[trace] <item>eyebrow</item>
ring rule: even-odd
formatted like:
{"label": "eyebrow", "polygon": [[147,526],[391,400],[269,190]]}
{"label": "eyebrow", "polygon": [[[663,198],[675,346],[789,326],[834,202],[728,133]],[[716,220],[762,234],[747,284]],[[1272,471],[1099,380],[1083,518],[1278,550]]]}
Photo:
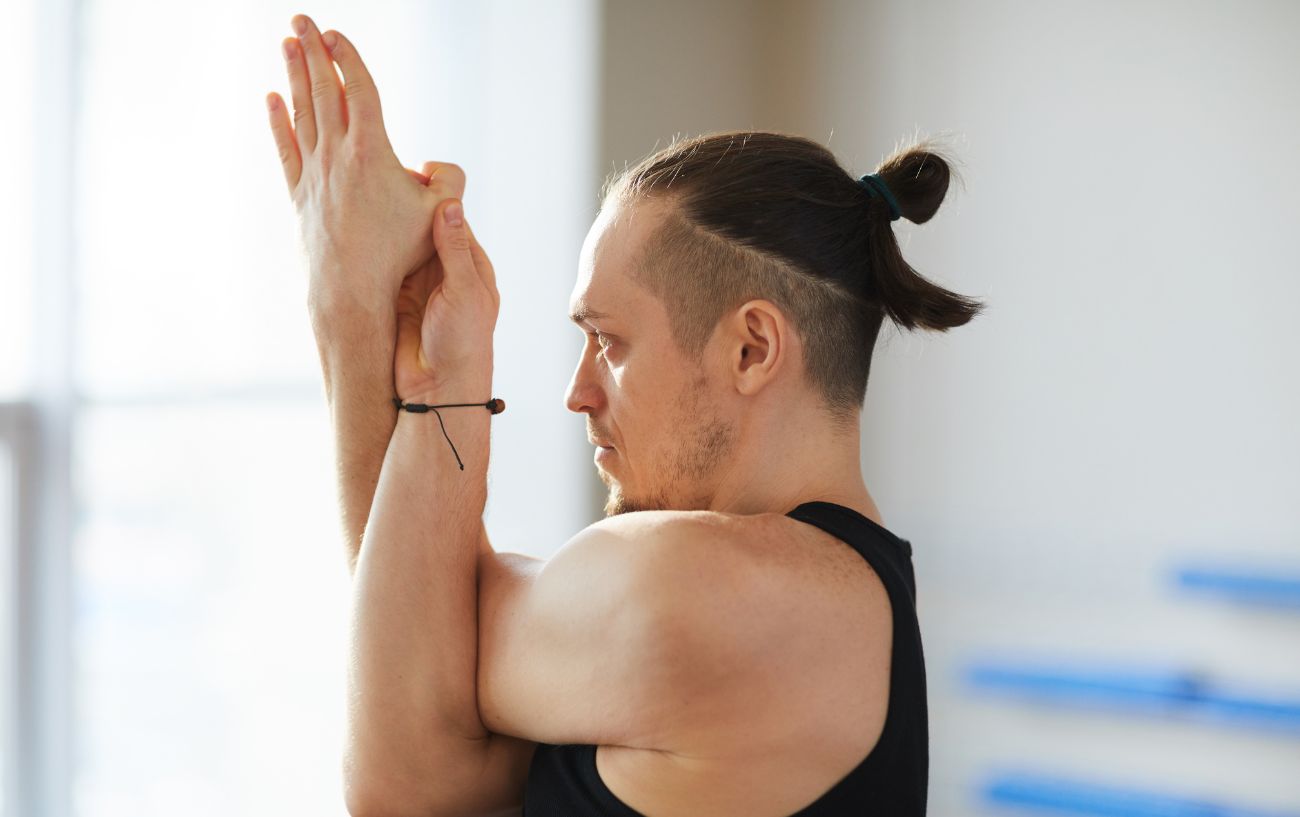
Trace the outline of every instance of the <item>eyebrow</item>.
{"label": "eyebrow", "polygon": [[569,319],[575,323],[580,323],[592,319],[598,319],[610,317],[608,314],[593,309],[588,305],[584,303],[569,315]]}

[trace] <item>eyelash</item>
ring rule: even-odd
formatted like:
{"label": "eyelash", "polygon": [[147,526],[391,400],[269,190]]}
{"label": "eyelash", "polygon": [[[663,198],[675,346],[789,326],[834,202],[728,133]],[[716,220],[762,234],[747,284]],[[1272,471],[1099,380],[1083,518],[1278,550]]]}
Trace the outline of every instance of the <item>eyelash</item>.
{"label": "eyelash", "polygon": [[587,332],[586,334],[596,339],[598,345],[603,350],[607,349],[610,343],[600,332]]}

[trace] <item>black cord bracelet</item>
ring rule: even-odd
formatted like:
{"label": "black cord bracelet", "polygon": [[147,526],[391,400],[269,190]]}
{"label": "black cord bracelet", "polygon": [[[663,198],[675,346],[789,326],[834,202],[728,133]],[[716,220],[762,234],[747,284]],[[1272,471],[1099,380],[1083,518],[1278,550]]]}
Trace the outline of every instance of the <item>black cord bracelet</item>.
{"label": "black cord bracelet", "polygon": [[505,401],[499,398],[494,398],[483,403],[440,404],[433,405],[414,403],[404,403],[398,396],[391,399],[398,410],[404,410],[414,413],[425,413],[432,410],[438,418],[444,435],[452,449],[461,470],[465,467],[447,433],[440,414],[436,409],[446,407],[485,407],[492,414],[502,413],[505,409]]}

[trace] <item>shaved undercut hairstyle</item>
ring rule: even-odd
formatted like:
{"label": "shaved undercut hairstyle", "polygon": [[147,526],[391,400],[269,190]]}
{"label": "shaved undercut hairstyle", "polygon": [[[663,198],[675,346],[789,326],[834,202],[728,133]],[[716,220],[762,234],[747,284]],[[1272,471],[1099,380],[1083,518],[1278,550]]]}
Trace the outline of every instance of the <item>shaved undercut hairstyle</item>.
{"label": "shaved undercut hairstyle", "polygon": [[[926,280],[904,260],[894,234],[887,201],[872,195],[822,145],[802,137],[769,132],[738,131],[707,134],[675,142],[606,180],[600,196],[604,206],[656,199],[668,205],[665,217],[632,266],[631,278],[665,303],[675,345],[688,360],[698,363],[721,318],[750,299],[768,299],[780,308],[804,341],[804,375],[822,398],[831,421],[846,428],[863,406],[873,351],[884,315],[903,328],[944,331],[970,322],[984,305]],[[931,219],[948,191],[951,167],[930,139],[890,154],[876,169],[894,196],[904,218],[918,225]]]}

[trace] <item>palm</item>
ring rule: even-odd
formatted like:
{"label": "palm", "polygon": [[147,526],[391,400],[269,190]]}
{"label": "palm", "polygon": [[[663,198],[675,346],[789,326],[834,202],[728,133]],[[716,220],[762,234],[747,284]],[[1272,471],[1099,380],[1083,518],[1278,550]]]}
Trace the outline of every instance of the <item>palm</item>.
{"label": "palm", "polygon": [[442,285],[443,268],[434,248],[431,232],[427,226],[439,202],[448,197],[460,198],[464,191],[464,172],[454,164],[427,162],[421,172],[407,168],[406,172],[418,183],[419,209],[428,211],[417,251],[425,260],[408,273],[401,283],[396,304],[397,320],[397,334],[394,365],[394,383],[398,396],[405,398],[427,384],[430,373],[421,348],[421,334],[429,297]]}
{"label": "palm", "polygon": [[430,297],[442,283],[443,272],[440,260],[436,253],[408,275],[401,284],[397,301],[397,334],[394,364],[394,383],[398,396],[404,397],[415,393],[428,383],[431,373],[422,352],[422,329],[425,318],[426,307]]}

